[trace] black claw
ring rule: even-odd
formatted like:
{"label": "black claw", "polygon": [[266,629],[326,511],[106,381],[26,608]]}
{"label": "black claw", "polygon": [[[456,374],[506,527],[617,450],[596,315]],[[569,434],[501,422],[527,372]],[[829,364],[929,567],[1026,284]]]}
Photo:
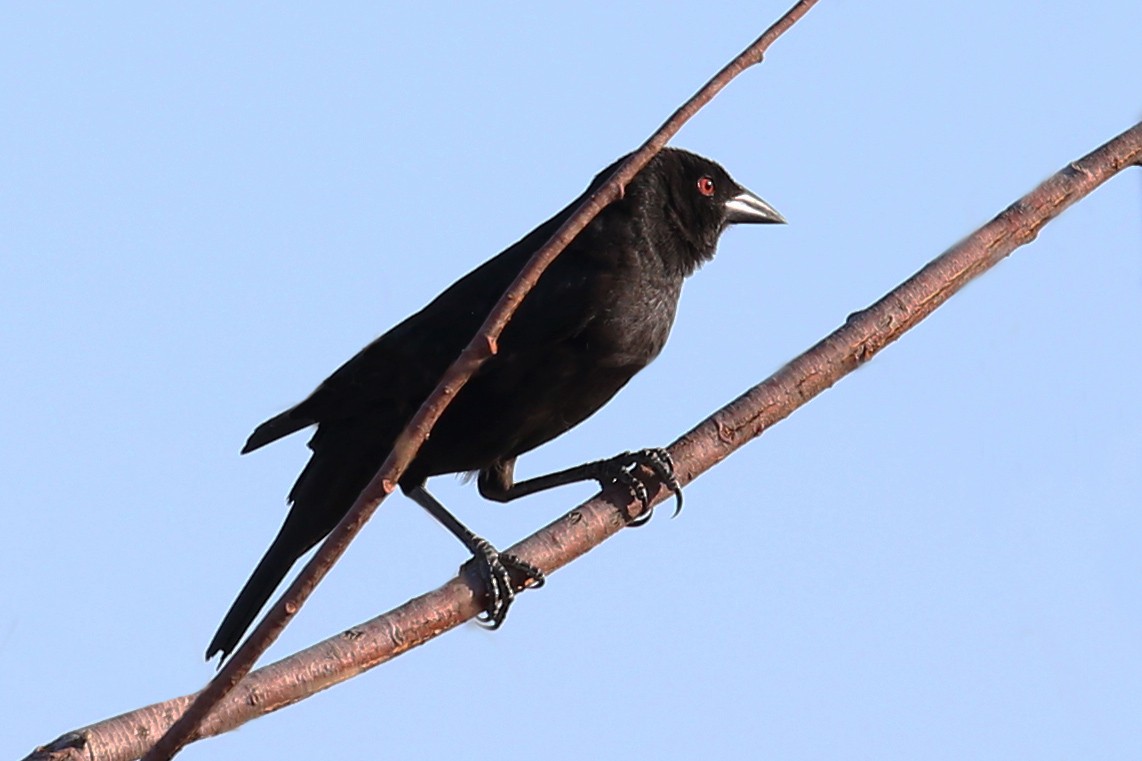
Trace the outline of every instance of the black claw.
{"label": "black claw", "polygon": [[497,550],[487,540],[479,539],[474,550],[474,557],[477,571],[484,583],[486,598],[484,612],[477,616],[477,621],[490,629],[495,629],[502,625],[515,594],[508,571],[501,561]]}
{"label": "black claw", "polygon": [[515,571],[523,577],[522,587],[536,589],[545,585],[547,579],[541,569],[513,554],[505,553],[500,555],[500,561],[510,570]]}
{"label": "black claw", "polygon": [[633,528],[637,528],[643,526],[649,522],[652,517],[654,510],[652,506],[636,518],[630,518],[628,515],[627,526]]}
{"label": "black claw", "polygon": [[675,475],[673,459],[665,449],[655,448],[651,449],[645,449],[638,453],[643,459],[642,463],[654,471],[666,487],[674,493],[676,500],[676,505],[672,517],[676,517],[681,512],[683,505],[682,489]]}
{"label": "black claw", "polygon": [[616,470],[614,476],[614,481],[627,487],[633,497],[637,498],[645,511],[650,509],[649,500],[649,495],[645,484],[627,466]]}
{"label": "black claw", "polygon": [[545,583],[545,577],[540,569],[514,555],[499,553],[490,543],[483,539],[477,539],[473,559],[486,591],[485,610],[476,617],[477,623],[491,630],[498,629],[503,623],[510,607],[516,596],[515,585],[511,572],[513,570],[523,577],[522,586],[539,587]]}

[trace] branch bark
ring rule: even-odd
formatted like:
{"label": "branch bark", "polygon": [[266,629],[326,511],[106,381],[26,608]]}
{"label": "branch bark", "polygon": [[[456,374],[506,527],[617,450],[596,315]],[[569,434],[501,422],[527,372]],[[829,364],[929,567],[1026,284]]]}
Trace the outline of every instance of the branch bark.
{"label": "branch bark", "polygon": [[[869,359],[940,306],[964,285],[1037,236],[1045,224],[1127,166],[1142,165],[1142,126],[1141,122],[1093,152],[1067,166],[871,306],[848,316],[845,324],[771,376],[710,416],[669,446],[681,483],[688,483]],[[443,586],[374,619],[249,675],[195,733],[195,739],[213,736],[302,699],[389,660],[474,617],[481,610],[482,588],[475,577],[458,576]],[[639,515],[642,507],[621,489],[607,490],[509,549],[549,574],[590,550],[626,526],[624,515]],[[146,707],[66,734],[31,754],[25,761],[129,761],[147,750],[151,738],[163,732],[196,696],[187,696]],[[656,504],[672,495],[659,483],[651,501]]]}

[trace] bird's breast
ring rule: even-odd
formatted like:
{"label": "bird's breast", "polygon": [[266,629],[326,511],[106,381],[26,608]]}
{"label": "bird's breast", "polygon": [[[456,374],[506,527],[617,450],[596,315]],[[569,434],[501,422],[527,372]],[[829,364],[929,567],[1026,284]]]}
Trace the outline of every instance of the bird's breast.
{"label": "bird's breast", "polygon": [[584,331],[583,340],[587,347],[602,365],[641,368],[650,362],[661,352],[669,336],[675,317],[681,284],[645,280],[619,288],[614,288],[602,302],[605,306],[595,316]]}

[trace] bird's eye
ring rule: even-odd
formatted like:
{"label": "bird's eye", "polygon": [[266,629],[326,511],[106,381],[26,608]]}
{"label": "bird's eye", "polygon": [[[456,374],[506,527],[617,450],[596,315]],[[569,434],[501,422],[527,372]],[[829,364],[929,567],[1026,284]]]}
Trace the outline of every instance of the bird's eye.
{"label": "bird's eye", "polygon": [[697,188],[702,195],[708,197],[713,196],[715,192],[715,182],[708,176],[702,176],[697,182]]}

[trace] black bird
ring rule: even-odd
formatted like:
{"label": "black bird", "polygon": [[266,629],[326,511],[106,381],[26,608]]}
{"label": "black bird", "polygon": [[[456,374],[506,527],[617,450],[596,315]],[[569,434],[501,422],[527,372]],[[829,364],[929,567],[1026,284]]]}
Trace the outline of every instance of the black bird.
{"label": "black bird", "polygon": [[[472,553],[488,588],[485,621],[494,628],[501,623],[514,594],[509,568],[541,584],[542,573],[518,559],[500,552],[461,524],[425,490],[425,480],[438,474],[476,472],[479,493],[490,500],[505,501],[576,480],[622,481],[645,502],[645,489],[631,472],[637,464],[647,465],[680,495],[664,450],[643,450],[514,484],[515,458],[564,433],[597,411],[662,350],[670,331],[684,279],[713,257],[720,233],[731,223],[784,223],[773,207],[735,182],[719,164],[683,150],[665,148],[629,183],[622,198],[608,205],[547,269],[498,340],[498,349],[455,398],[400,481],[400,488],[459,538]],[[307,399],[258,426],[241,451],[246,453],[309,426],[318,426],[308,445],[314,453],[289,494],[291,509],[281,529],[222,622],[205,655],[229,655],[294,562],[332,530],[379,467],[395,439],[526,262],[590,193],[609,177],[622,158],[600,173],[585,193],[519,241],[459,280],[424,308],[372,342],[325,380]]]}

